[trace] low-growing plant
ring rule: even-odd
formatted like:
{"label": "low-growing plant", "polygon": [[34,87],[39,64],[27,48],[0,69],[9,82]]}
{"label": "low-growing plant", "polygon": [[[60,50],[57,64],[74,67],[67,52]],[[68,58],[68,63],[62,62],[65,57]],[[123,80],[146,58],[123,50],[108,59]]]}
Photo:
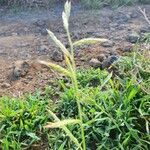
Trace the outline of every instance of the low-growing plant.
{"label": "low-growing plant", "polygon": [[[62,81],[61,83],[64,91],[60,95],[60,100],[58,103],[58,108],[55,110],[56,114],[50,110],[47,110],[53,118],[54,122],[49,122],[44,128],[59,128],[56,132],[52,132],[52,133],[49,137],[50,148],[55,149],[84,149],[82,150],[91,149],[148,149],[149,139],[148,135],[149,131],[148,124],[149,126],[148,120],[144,117],[146,120],[144,121],[139,110],[141,105],[140,101],[141,99],[146,107],[145,112],[148,112],[149,98],[148,94],[142,92],[141,86],[139,86],[139,82],[135,82],[134,78],[129,77],[124,75],[122,80],[119,76],[114,76],[112,81],[112,74],[105,71],[98,70],[96,71],[91,70],[80,73],[77,73],[75,65],[74,56],[74,46],[77,46],[81,44],[93,43],[97,42],[106,41],[105,39],[92,39],[94,38],[83,39],[74,43],[72,41],[70,36],[69,27],[69,23],[68,23],[70,15],[71,4],[67,1],[65,5],[65,9],[62,15],[64,26],[66,31],[70,46],[70,51],[66,49],[64,45],[58,40],[52,32],[48,30],[49,35],[64,54],[66,69],[60,66],[49,62],[41,61],[39,63],[46,65],[55,70],[63,74],[71,79],[70,88],[66,87]],[[134,62],[129,61],[129,71],[134,66],[136,66]],[[62,129],[66,133],[62,135]],[[58,138],[56,142],[56,137]],[[71,141],[67,138],[69,137]],[[143,125],[144,131],[142,128]],[[142,121],[142,123],[138,122]]]}
{"label": "low-growing plant", "polygon": [[[85,77],[85,73],[87,75],[86,86],[79,86],[81,91],[80,100],[84,100],[87,102],[82,102],[82,112],[83,116],[84,126],[86,141],[86,148],[90,150],[101,149],[144,149],[148,149],[149,141],[149,119],[146,117],[150,114],[149,109],[150,104],[149,102],[150,98],[149,94],[145,93],[142,89],[140,84],[134,81],[134,78],[124,75],[124,77],[114,76],[113,79],[106,83],[101,91],[101,81],[106,79],[103,79],[102,74],[106,75],[105,71],[89,69],[79,73],[80,74],[78,79],[79,85]],[[58,102],[56,111],[58,116],[62,119],[69,118],[78,118],[76,99],[73,95],[73,89],[70,84],[70,88],[66,87],[60,94],[60,98]],[[61,130],[56,130],[58,131],[53,132],[49,137],[50,148],[58,149],[61,144],[65,141],[64,149],[76,149],[75,145],[70,141],[69,143],[68,137],[63,134]],[[76,137],[79,141],[81,138],[78,128],[78,125],[70,125],[68,127]],[[87,84],[91,82],[92,77],[90,73],[97,77],[97,84],[91,85]],[[101,76],[97,76],[97,72],[101,72]],[[57,136],[57,141],[55,140]]]}
{"label": "low-growing plant", "polygon": [[0,98],[0,149],[5,150],[13,149],[14,150],[19,150],[23,148],[28,148],[32,145],[36,143],[41,142],[41,138],[46,135],[45,131],[44,131],[42,126],[48,121],[48,117],[47,113],[46,108],[50,103],[50,101],[46,100],[44,101],[43,99],[38,92],[34,95],[29,95],[24,98],[14,98],[4,97]]}
{"label": "low-growing plant", "polygon": [[142,39],[142,41],[143,41],[148,44],[150,44],[150,33],[145,33]]}
{"label": "low-growing plant", "polygon": [[[61,50],[63,52],[67,69],[55,64],[48,62],[40,61],[40,63],[46,65],[59,72],[64,74],[65,76],[70,78],[73,88],[73,95],[75,100],[76,100],[78,111],[79,119],[69,119],[60,121],[58,117],[51,111],[49,110],[50,113],[53,117],[55,122],[54,123],[50,123],[46,126],[44,127],[49,128],[62,128],[65,132],[75,144],[76,144],[77,148],[81,149],[86,150],[85,136],[84,132],[82,108],[81,105],[83,101],[85,100],[81,101],[80,96],[80,90],[79,92],[77,77],[76,72],[76,68],[74,58],[74,46],[83,44],[108,41],[105,39],[99,39],[93,38],[83,39],[74,43],[72,42],[69,30],[69,20],[71,8],[71,2],[69,2],[67,1],[64,8],[64,12],[62,14],[63,22],[66,32],[70,46],[70,51],[68,51],[64,45],[60,42],[50,30],[47,30],[50,36],[55,43]],[[76,138],[70,131],[70,130],[65,126],[69,124],[78,124],[80,125],[82,141],[81,144]]]}

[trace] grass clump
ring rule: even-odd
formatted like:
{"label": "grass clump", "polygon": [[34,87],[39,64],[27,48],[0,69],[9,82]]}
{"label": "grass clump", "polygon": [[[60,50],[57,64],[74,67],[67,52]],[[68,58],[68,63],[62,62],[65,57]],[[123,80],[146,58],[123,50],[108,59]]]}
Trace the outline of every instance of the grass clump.
{"label": "grass clump", "polygon": [[48,121],[48,117],[47,113],[46,108],[49,104],[49,103],[48,99],[47,101],[42,100],[42,96],[41,98],[38,92],[34,95],[30,95],[22,99],[18,98],[1,97],[0,100],[0,148],[4,150],[8,150],[11,149],[15,150],[19,150],[23,148],[28,148],[32,145],[40,143],[42,140],[43,136],[47,136],[42,126]]}
{"label": "grass clump", "polygon": [[[150,102],[149,104],[150,97],[150,93],[148,94],[142,90],[142,87],[130,77],[124,77],[123,79],[117,76],[115,76],[101,90],[101,82],[106,80],[100,78],[97,74],[97,72],[104,72],[100,70],[91,70],[84,71],[82,75],[80,74],[78,81],[82,83],[82,78],[85,78],[85,71],[87,74],[87,84],[80,87],[80,99],[82,99],[82,110],[84,126],[86,145],[87,149],[144,149],[148,149],[149,141],[150,140],[149,133],[149,121],[148,117],[150,112],[149,111]],[[78,117],[76,100],[74,99],[72,86],[70,84],[70,88],[66,88],[61,94],[60,100],[58,103],[56,111],[59,117],[63,119],[68,118],[74,118]],[[58,133],[62,134],[61,130],[57,131],[57,138],[63,141],[66,141],[64,149],[76,149],[74,144],[68,141],[70,140],[65,136],[59,136]],[[79,141],[81,138],[80,134],[78,131],[79,126],[77,125],[68,126],[70,130],[77,138]],[[89,84],[93,79],[91,75],[94,75],[98,77],[97,80],[98,84],[93,86],[89,86]],[[57,145],[54,140],[53,137],[56,133],[52,133],[55,134],[49,136],[49,141],[52,147]]]}

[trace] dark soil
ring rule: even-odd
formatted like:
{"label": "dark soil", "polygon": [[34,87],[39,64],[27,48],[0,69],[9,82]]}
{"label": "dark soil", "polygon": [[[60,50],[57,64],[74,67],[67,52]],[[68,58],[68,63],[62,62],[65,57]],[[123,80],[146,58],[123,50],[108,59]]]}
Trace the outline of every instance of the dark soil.
{"label": "dark soil", "polygon": [[[61,60],[52,58],[56,56],[52,54],[58,50],[58,49],[53,43],[48,36],[46,30],[47,28],[54,32],[59,39],[67,46],[67,40],[63,26],[61,17],[61,13],[63,9],[60,5],[59,7],[52,10],[44,10],[22,11],[18,11],[17,13],[13,13],[10,11],[5,11],[5,7],[0,9],[0,95],[8,94],[14,96],[18,96],[28,92],[33,92],[37,89],[43,89],[46,84],[50,84],[50,80],[55,76],[54,72],[49,72],[47,68],[43,68],[43,67],[39,65],[37,60],[46,60],[50,61],[54,60],[58,60],[57,64],[58,63],[62,64]],[[82,10],[75,6],[71,16],[70,23],[70,27],[72,35],[73,40],[75,41],[82,38],[91,37],[100,37],[109,39],[112,42],[103,45],[97,44],[90,46],[83,46],[76,50],[76,60],[77,66],[82,67],[89,67],[89,62],[92,58],[96,58],[100,55],[103,54],[107,56],[112,55],[121,55],[125,51],[129,51],[129,48],[133,46],[135,43],[129,40],[130,34],[134,34],[140,36],[144,33],[141,32],[150,32],[147,24],[145,20],[138,9],[138,6],[126,7],[122,7],[118,9],[114,10],[107,8],[103,8],[100,10]],[[12,78],[14,69],[17,65],[25,62],[29,63],[29,67],[25,74],[19,76],[15,79]],[[150,16],[150,5],[141,6],[147,10],[147,15]],[[146,49],[149,49],[148,45]]]}

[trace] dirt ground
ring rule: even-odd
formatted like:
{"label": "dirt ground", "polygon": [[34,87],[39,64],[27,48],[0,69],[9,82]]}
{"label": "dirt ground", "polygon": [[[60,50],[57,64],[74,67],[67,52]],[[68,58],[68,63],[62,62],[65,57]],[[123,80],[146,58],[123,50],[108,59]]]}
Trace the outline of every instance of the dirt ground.
{"label": "dirt ground", "polygon": [[[54,61],[54,59],[58,63],[62,64],[61,59],[55,59],[56,54],[55,53],[58,49],[53,43],[50,39],[47,34],[46,29],[51,29],[65,45],[67,45],[67,41],[64,29],[62,24],[61,13],[63,9],[61,6],[55,9],[47,10],[19,11],[14,13],[10,11],[6,11],[2,8],[0,8],[0,96],[3,95],[8,94],[12,96],[19,96],[25,93],[29,92],[33,92],[37,89],[43,89],[45,85],[50,83],[50,80],[56,75],[52,72],[49,72],[49,70],[40,66],[37,62],[37,60],[43,60]],[[103,8],[100,10],[83,10],[75,6],[72,12],[70,23],[70,28],[72,37],[74,41],[82,38],[91,37],[98,37],[107,38],[113,42],[106,45],[95,44],[91,46],[81,47],[76,50],[76,58],[77,66],[84,67],[88,67],[90,58],[97,58],[100,54],[111,55],[121,55],[123,51],[129,47],[135,45],[126,38],[132,33],[141,35],[143,31],[144,32],[150,32],[150,30],[146,27],[148,26],[145,20],[141,14],[138,9],[138,5],[130,7],[122,7],[115,10],[108,8]],[[19,65],[24,62],[28,62],[27,71],[18,78],[14,80],[12,76],[13,69]],[[150,15],[150,5],[145,5],[141,7],[146,9],[148,17]]]}

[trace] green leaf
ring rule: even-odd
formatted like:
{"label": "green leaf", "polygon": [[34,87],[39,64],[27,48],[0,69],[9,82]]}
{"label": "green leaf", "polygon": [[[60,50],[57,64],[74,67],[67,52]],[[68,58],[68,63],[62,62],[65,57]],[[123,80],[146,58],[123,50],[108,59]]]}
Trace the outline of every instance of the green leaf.
{"label": "green leaf", "polygon": [[64,147],[66,143],[66,141],[64,141],[60,146],[58,149],[59,150],[64,150]]}
{"label": "green leaf", "polygon": [[102,89],[111,78],[112,76],[112,71],[106,78],[100,87],[100,91]]}
{"label": "green leaf", "polygon": [[40,138],[35,135],[37,134],[33,133],[27,133],[28,136],[36,140],[40,140]]}
{"label": "green leaf", "polygon": [[128,99],[129,102],[133,97],[134,99],[134,97],[138,91],[137,92],[137,88],[133,87],[129,94],[127,99]]}
{"label": "green leaf", "polygon": [[[63,126],[62,128],[69,137],[76,145],[76,146],[82,150],[81,143],[80,145],[76,137],[74,137],[74,136],[66,126]],[[55,121],[59,122],[60,120],[52,111],[48,110],[47,110],[55,120]]]}
{"label": "green leaf", "polygon": [[129,134],[127,138],[125,138],[125,140],[121,143],[125,146],[129,143],[130,137],[130,136]]}

